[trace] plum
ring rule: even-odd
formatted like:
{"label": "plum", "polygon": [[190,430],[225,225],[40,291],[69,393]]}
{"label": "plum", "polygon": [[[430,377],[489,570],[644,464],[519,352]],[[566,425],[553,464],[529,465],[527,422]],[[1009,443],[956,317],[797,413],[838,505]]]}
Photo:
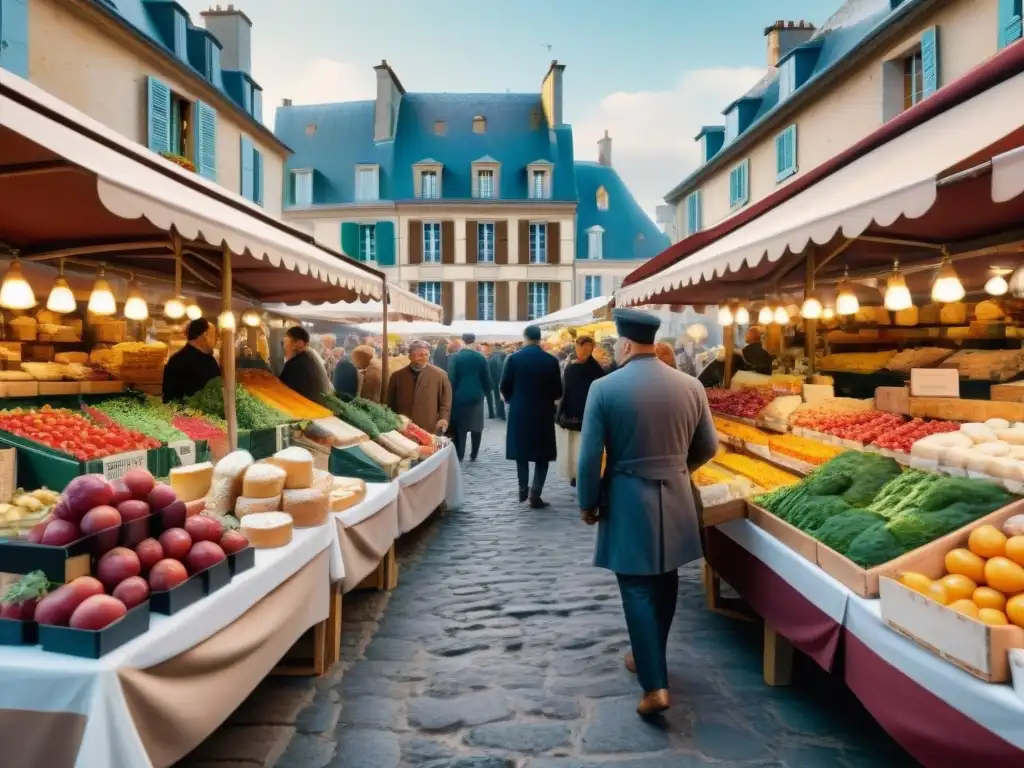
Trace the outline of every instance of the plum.
{"label": "plum", "polygon": [[127,608],[122,601],[112,596],[102,594],[89,597],[76,608],[70,617],[69,626],[75,629],[97,631],[105,628],[123,617],[127,612]]}
{"label": "plum", "polygon": [[96,576],[109,591],[126,579],[141,574],[141,563],[137,554],[132,550],[125,547],[116,547],[102,556],[97,565]]}
{"label": "plum", "polygon": [[146,500],[151,491],[154,489],[155,481],[152,475],[148,470],[141,469],[134,469],[125,474],[121,479],[131,493],[133,498],[140,500]]}
{"label": "plum", "polygon": [[150,588],[148,582],[140,576],[132,576],[123,581],[113,590],[112,595],[121,601],[129,609],[141,604],[148,599],[150,592]]}
{"label": "plum", "polygon": [[119,526],[122,522],[120,513],[113,507],[106,505],[102,505],[90,509],[81,519],[80,529],[84,535],[90,535],[102,530]]}
{"label": "plum", "polygon": [[46,526],[40,540],[41,544],[52,546],[64,547],[82,537],[77,525],[73,522],[61,519],[55,519]]}
{"label": "plum", "polygon": [[135,552],[139,559],[142,573],[148,573],[151,568],[158,562],[164,558],[165,554],[162,546],[158,540],[154,538],[147,538],[139,543],[135,548]]}
{"label": "plum", "polygon": [[168,590],[178,586],[187,580],[189,576],[185,567],[179,560],[165,559],[154,565],[149,574],[148,581],[152,592],[159,592]]}
{"label": "plum", "polygon": [[160,534],[159,541],[166,558],[183,561],[192,547],[193,542],[187,531],[181,528],[171,528]]}
{"label": "plum", "polygon": [[200,541],[194,543],[185,560],[186,566],[190,574],[196,574],[226,559],[225,551],[217,544],[209,541]]}

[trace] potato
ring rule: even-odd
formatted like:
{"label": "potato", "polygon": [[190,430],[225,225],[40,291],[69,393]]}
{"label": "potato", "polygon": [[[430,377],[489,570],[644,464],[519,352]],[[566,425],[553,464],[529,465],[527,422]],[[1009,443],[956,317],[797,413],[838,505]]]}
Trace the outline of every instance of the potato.
{"label": "potato", "polygon": [[33,543],[41,543],[46,530],[49,525],[55,519],[51,516],[48,516],[47,518],[33,526],[30,530],[27,537],[28,542]]}
{"label": "potato", "polygon": [[41,599],[36,607],[35,620],[41,624],[61,626],[67,626],[75,610],[87,599],[93,596],[102,595],[104,591],[102,583],[97,579],[86,576],[82,576],[67,584],[61,586]]}
{"label": "potato", "polygon": [[117,504],[117,509],[121,516],[122,522],[128,522],[146,517],[150,515],[150,507],[146,502],[138,500],[130,499]]}
{"label": "potato", "polygon": [[149,574],[148,579],[150,587],[153,592],[162,592],[178,586],[186,581],[190,577],[184,565],[179,560],[165,559],[154,565]]}
{"label": "potato", "polygon": [[135,548],[135,552],[139,559],[142,573],[147,573],[154,565],[165,557],[165,554],[162,546],[158,540],[154,538],[147,538],[140,542]]}
{"label": "potato", "polygon": [[179,500],[175,500],[167,506],[157,511],[160,518],[161,525],[165,528],[183,527],[187,517],[187,509],[185,503]]}
{"label": "potato", "polygon": [[193,545],[185,560],[185,564],[190,574],[196,574],[222,561],[226,558],[224,551],[218,544],[208,541],[199,541]]}
{"label": "potato", "polygon": [[149,493],[146,499],[152,509],[157,510],[162,510],[177,500],[176,494],[170,486],[163,483],[157,483]]}
{"label": "potato", "polygon": [[146,500],[151,491],[154,489],[155,481],[151,473],[144,469],[133,469],[124,475],[121,479],[130,491],[134,499],[141,500]]}
{"label": "potato", "polygon": [[119,526],[122,522],[120,514],[115,508],[107,505],[101,505],[90,510],[82,517],[80,526],[81,530],[84,535],[90,535],[102,530]]}
{"label": "potato", "polygon": [[67,520],[58,519],[53,521],[46,526],[40,540],[40,544],[59,547],[64,547],[82,537],[76,524]]}
{"label": "potato", "polygon": [[160,534],[159,541],[166,558],[183,561],[192,547],[192,540],[188,532],[181,528],[171,528]]}
{"label": "potato", "polygon": [[97,507],[105,506],[110,504],[114,494],[113,489],[103,476],[98,474],[91,474],[79,476],[73,479],[64,490],[63,498],[69,519],[76,521],[80,519],[89,511]]}
{"label": "potato", "polygon": [[131,491],[123,481],[119,479],[111,482],[110,484],[114,494],[109,502],[110,506],[119,507],[122,503],[133,499],[133,495]]}
{"label": "potato", "polygon": [[220,521],[213,518],[202,515],[198,515],[186,519],[184,527],[191,537],[193,542],[205,541],[214,542],[219,542],[224,532],[224,528]]}
{"label": "potato", "polygon": [[219,543],[226,554],[234,554],[244,549],[249,546],[249,542],[245,535],[235,529],[224,533]]}
{"label": "potato", "polygon": [[117,598],[107,595],[101,594],[89,597],[77,607],[70,618],[69,626],[75,629],[96,631],[104,629],[123,617],[127,612],[127,606]]}
{"label": "potato", "polygon": [[107,590],[111,590],[127,578],[138,576],[141,572],[141,563],[137,554],[132,550],[125,547],[116,547],[102,556],[99,560],[96,570],[96,576],[103,584]]}
{"label": "potato", "polygon": [[150,588],[148,582],[140,576],[132,576],[123,581],[113,590],[112,595],[123,603],[129,609],[134,607],[143,603],[148,599],[150,592]]}

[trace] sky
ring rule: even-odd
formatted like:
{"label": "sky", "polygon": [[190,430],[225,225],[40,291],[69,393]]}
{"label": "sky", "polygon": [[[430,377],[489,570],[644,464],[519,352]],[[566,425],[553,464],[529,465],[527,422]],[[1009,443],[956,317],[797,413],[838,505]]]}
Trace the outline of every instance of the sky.
{"label": "sky", "polygon": [[[613,140],[613,164],[650,216],[665,194],[699,164],[696,135],[702,125],[723,124],[721,109],[755,83],[765,73],[766,45],[762,30],[778,19],[822,23],[842,0],[603,0],[432,0],[375,0],[369,3],[346,0],[242,0],[234,2],[252,19],[252,75],[264,90],[264,120],[269,126],[282,97],[299,104],[371,99],[375,96],[374,66],[386,58],[408,92],[537,92],[552,58],[566,65],[563,83],[563,118],[573,125],[576,160],[596,160],[598,139],[607,129]],[[210,2],[181,0],[196,24]]]}

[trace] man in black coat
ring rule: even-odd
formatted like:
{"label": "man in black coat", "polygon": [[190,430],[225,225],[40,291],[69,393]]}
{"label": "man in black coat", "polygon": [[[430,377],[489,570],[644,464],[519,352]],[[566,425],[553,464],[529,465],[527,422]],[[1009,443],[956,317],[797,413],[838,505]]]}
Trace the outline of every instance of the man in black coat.
{"label": "man in black coat", "polygon": [[163,402],[180,401],[198,392],[212,379],[221,375],[220,367],[213,355],[213,351],[216,339],[216,328],[206,319],[200,318],[190,322],[186,329],[187,344],[170,358],[165,366],[163,374]]}
{"label": "man in black coat", "polygon": [[492,352],[488,358],[488,365],[490,377],[493,388],[491,395],[494,405],[495,413],[495,417],[503,421],[506,420],[505,405],[500,392],[500,384],[502,377],[503,370],[507,355],[504,349],[501,345],[495,344]]}
{"label": "man in black coat", "polygon": [[[506,438],[506,458],[517,462],[520,504],[528,500],[531,508],[538,509],[550,506],[540,498],[550,463],[557,458],[555,431],[555,404],[562,395],[561,373],[557,359],[540,347],[541,331],[537,325],[530,325],[524,330],[525,344],[523,348],[509,357],[505,363],[500,386],[501,394],[510,405]],[[535,465],[532,485],[529,478],[529,465],[532,461]]]}

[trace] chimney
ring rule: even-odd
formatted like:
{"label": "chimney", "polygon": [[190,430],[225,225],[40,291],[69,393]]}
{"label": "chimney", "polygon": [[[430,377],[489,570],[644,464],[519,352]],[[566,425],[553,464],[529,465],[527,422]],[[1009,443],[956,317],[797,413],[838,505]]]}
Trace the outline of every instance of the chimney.
{"label": "chimney", "polygon": [[598,162],[603,166],[608,167],[612,167],[612,140],[606,128],[603,138],[599,139],[598,144]]}
{"label": "chimney", "polygon": [[282,101],[282,106],[285,107],[291,107],[293,103],[291,98],[283,98]]}
{"label": "chimney", "polygon": [[806,42],[812,37],[816,29],[812,23],[802,20],[798,22],[778,20],[772,25],[765,28],[764,34],[767,39],[767,66],[772,67],[777,67],[781,59],[792,50]]}
{"label": "chimney", "polygon": [[387,141],[395,138],[396,124],[400,102],[405,91],[394,72],[385,59],[382,59],[381,64],[374,67],[376,78],[376,95],[374,129],[374,141]]}
{"label": "chimney", "polygon": [[541,90],[542,106],[550,128],[555,128],[563,125],[562,99],[562,83],[565,64],[559,64],[557,60],[553,60],[543,81]]}
{"label": "chimney", "polygon": [[237,70],[251,75],[251,32],[252,22],[243,12],[232,4],[228,4],[225,11],[218,5],[200,13],[203,18],[205,28],[222,44],[221,65],[222,69]]}

